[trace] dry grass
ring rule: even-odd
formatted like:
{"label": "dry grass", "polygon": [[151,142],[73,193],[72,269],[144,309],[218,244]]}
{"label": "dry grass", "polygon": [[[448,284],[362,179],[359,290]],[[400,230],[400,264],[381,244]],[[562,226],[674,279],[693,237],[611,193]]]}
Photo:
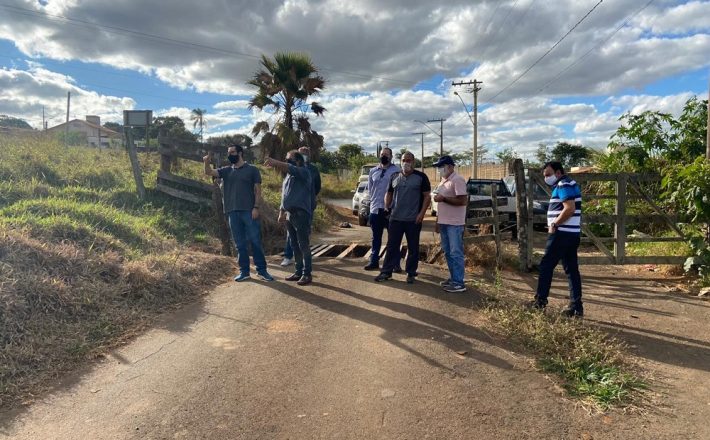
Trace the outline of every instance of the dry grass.
{"label": "dry grass", "polygon": [[137,260],[127,261],[118,253],[111,251],[97,253],[67,241],[62,243],[48,243],[7,228],[0,228],[0,332],[3,347],[0,351],[0,406],[11,406],[26,401],[49,386],[52,380],[73,369],[83,361],[124,340],[127,335],[149,324],[154,316],[169,307],[190,300],[211,285],[224,280],[232,271],[233,259],[202,253],[172,251],[158,255],[149,255]]}

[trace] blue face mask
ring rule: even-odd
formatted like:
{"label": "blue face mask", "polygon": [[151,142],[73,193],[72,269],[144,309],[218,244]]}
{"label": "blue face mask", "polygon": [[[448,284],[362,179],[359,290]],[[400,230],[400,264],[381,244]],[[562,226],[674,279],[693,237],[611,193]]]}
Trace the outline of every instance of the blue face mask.
{"label": "blue face mask", "polygon": [[228,155],[228,160],[233,164],[234,164],[238,163],[239,159],[239,156],[237,155]]}

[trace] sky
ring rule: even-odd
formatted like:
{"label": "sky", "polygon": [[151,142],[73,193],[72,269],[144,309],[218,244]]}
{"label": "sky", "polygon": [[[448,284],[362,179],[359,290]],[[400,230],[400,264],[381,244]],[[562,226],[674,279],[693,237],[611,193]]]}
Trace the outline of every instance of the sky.
{"label": "sky", "polygon": [[601,149],[607,145],[623,114],[657,110],[677,115],[691,96],[707,99],[710,73],[710,1],[632,0],[453,0],[437,3],[421,0],[209,0],[198,2],[144,0],[0,0],[0,113],[21,118],[41,129],[43,108],[50,127],[65,121],[67,91],[72,92],[70,119],[99,114],[103,122],[121,122],[123,109],[151,109],[155,116],[179,115],[188,125],[191,108],[205,108],[205,136],[250,132],[257,120],[273,120],[273,115],[247,108],[255,89],[246,83],[260,67],[259,57],[285,51],[308,52],[327,84],[317,101],[327,109],[323,117],[310,117],[329,150],[343,143],[358,143],[371,152],[381,140],[394,149],[407,148],[420,152],[420,137],[414,132],[424,132],[425,155],[438,151],[440,124],[414,122],[443,118],[444,149],[455,152],[471,150],[473,135],[473,95],[463,86],[453,87],[452,82],[482,80],[478,101],[478,144],[489,149],[489,158],[507,147],[528,158],[539,145],[564,141]]}

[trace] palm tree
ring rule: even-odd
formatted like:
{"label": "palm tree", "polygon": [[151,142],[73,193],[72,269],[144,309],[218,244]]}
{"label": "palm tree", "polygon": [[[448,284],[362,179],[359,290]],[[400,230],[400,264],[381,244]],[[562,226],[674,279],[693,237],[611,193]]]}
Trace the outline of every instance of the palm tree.
{"label": "palm tree", "polygon": [[297,52],[280,52],[275,54],[273,60],[262,54],[261,68],[248,83],[258,88],[256,95],[249,101],[249,108],[268,109],[278,118],[271,128],[266,121],[257,122],[252,131],[254,136],[264,134],[261,141],[262,153],[266,155],[283,155],[288,150],[302,146],[311,147],[311,154],[315,159],[323,143],[323,138],[311,127],[307,114],[309,110],[318,116],[322,116],[326,109],[317,102],[307,102],[310,97],[320,94],[325,84],[324,78],[318,75],[318,71],[308,54]]}
{"label": "palm tree", "polygon": [[208,112],[204,109],[196,108],[191,111],[190,121],[193,121],[193,129],[199,126],[199,130],[200,142],[203,142],[203,129],[205,122],[204,115]]}

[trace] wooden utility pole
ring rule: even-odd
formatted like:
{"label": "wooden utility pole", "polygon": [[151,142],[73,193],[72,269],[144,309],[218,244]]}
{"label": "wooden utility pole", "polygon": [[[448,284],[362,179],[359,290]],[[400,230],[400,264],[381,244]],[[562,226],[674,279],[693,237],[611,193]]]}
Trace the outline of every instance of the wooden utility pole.
{"label": "wooden utility pole", "polygon": [[138,195],[141,200],[145,199],[146,195],[146,191],[144,185],[140,166],[135,148],[133,136],[131,128],[124,126],[124,132],[126,141],[126,145],[131,163]]}
{"label": "wooden utility pole", "polygon": [[483,82],[475,79],[473,80],[456,82],[452,82],[452,86],[473,86],[467,89],[467,92],[472,93],[474,97],[474,104],[473,129],[473,178],[477,178],[478,164],[477,131],[478,133],[477,108],[477,99],[478,93],[482,88],[478,86]]}
{"label": "wooden utility pole", "polygon": [[424,172],[424,132],[417,132],[411,134],[417,135],[421,135],[421,171]]}
{"label": "wooden utility pole", "polygon": [[438,118],[440,119],[431,119],[426,121],[429,122],[440,122],[440,134],[439,132],[440,140],[440,156],[444,155],[443,154],[443,122],[447,120],[443,118]]}

